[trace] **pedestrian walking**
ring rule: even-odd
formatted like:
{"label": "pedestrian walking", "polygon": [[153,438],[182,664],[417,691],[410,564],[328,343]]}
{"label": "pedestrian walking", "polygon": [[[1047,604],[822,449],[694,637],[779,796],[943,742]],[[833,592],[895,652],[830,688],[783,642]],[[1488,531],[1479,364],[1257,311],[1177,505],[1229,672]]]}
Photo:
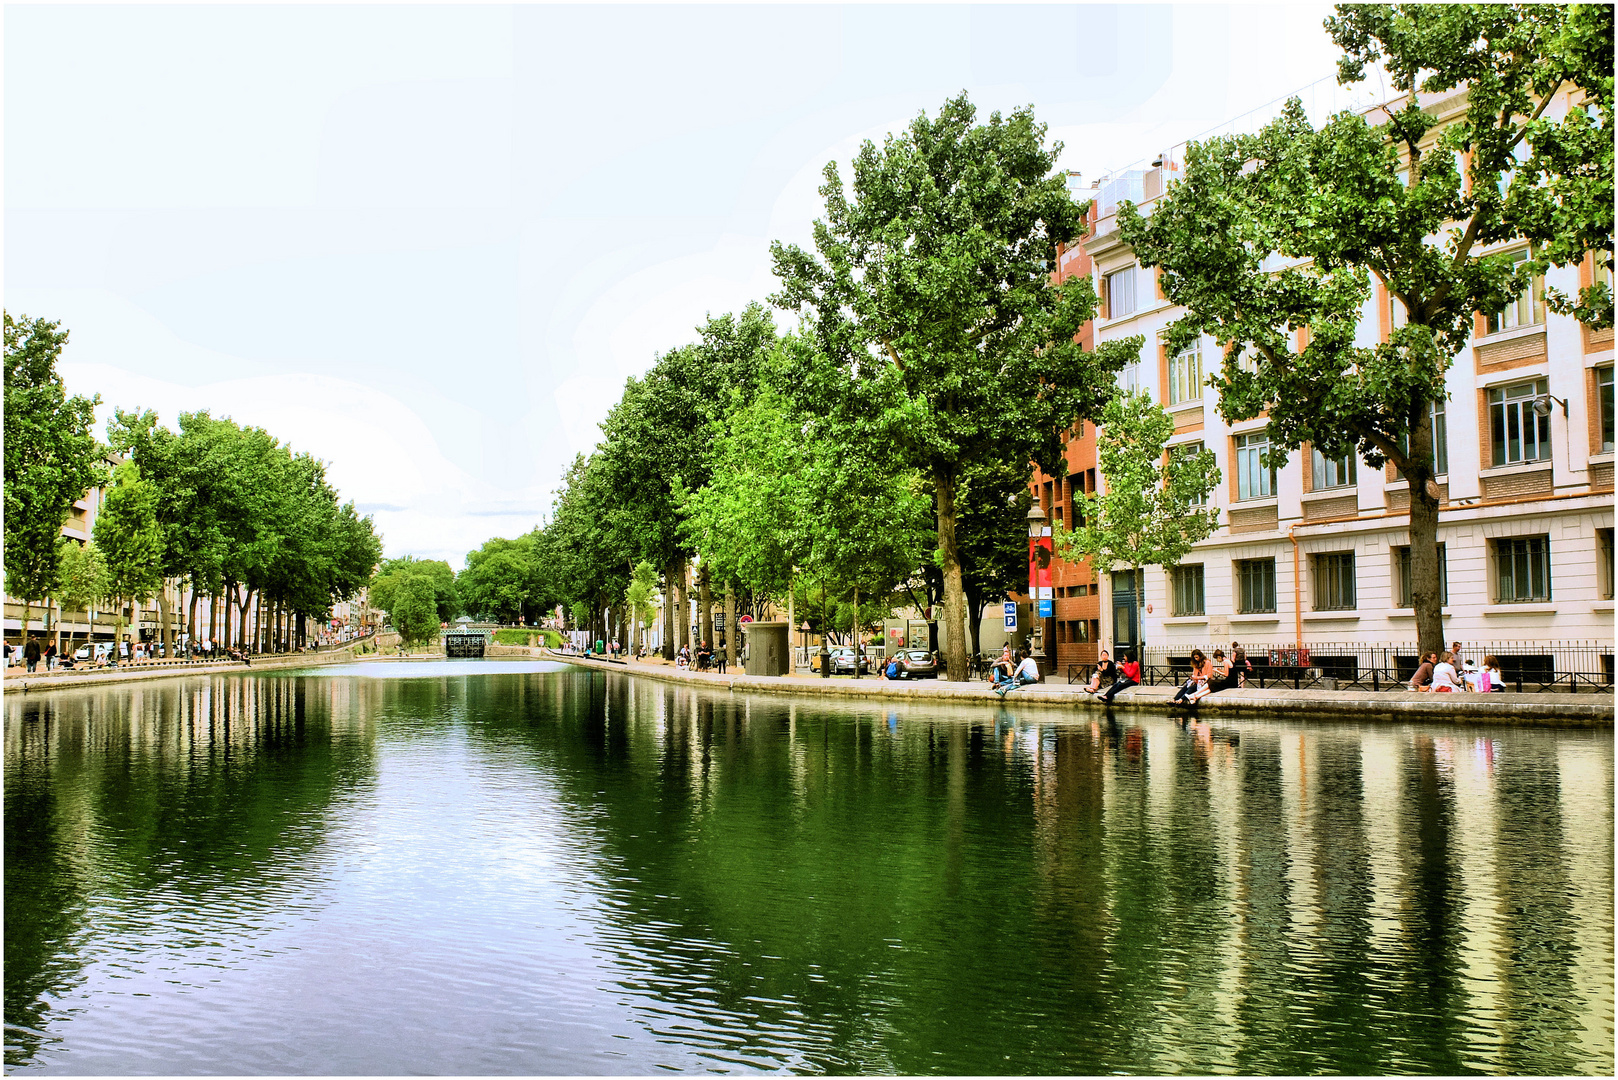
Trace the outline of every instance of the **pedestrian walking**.
{"label": "pedestrian walking", "polygon": [[24,656],[27,673],[34,673],[38,662],[41,656],[41,651],[38,640],[30,635],[24,647]]}

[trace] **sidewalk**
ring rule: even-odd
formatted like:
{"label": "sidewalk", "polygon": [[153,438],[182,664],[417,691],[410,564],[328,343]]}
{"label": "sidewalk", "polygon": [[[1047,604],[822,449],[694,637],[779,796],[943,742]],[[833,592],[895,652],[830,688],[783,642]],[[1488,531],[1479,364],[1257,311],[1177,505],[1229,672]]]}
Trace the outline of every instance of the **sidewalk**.
{"label": "sidewalk", "polygon": [[154,679],[200,675],[226,674],[316,666],[356,660],[354,648],[373,639],[367,636],[345,644],[341,647],[317,652],[301,652],[255,655],[250,664],[227,660],[159,660],[121,663],[116,667],[61,669],[48,673],[41,669],[30,675],[19,667],[4,670],[3,693],[29,692]]}
{"label": "sidewalk", "polygon": [[[1212,694],[1195,707],[1196,716],[1297,718],[1308,714],[1333,720],[1420,721],[1598,727],[1614,726],[1613,696],[1533,693],[1437,694],[1433,693],[1263,689],[1243,689]],[[960,683],[941,680],[902,681],[796,674],[777,678],[681,670],[661,663],[613,662],[583,656],[535,649],[535,653],[557,661],[651,679],[754,692],[811,695],[860,700],[976,702],[991,706],[1041,707],[1098,716],[1106,714],[1106,706],[1074,684],[1050,682],[1028,685],[998,697],[987,682]],[[1173,686],[1143,686],[1121,691],[1111,707],[1116,711],[1192,715],[1192,708],[1172,703]]]}

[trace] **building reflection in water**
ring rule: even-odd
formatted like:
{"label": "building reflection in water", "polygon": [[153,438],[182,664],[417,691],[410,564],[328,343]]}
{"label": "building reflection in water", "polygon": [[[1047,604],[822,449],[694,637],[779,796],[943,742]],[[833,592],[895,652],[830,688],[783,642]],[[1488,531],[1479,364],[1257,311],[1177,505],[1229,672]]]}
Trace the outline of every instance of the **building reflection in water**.
{"label": "building reflection in water", "polygon": [[[270,1019],[353,1056],[242,1058],[236,1071],[361,1071],[383,1063],[430,1071],[600,1072],[721,1066],[849,1073],[1550,1073],[1611,1072],[1613,1047],[1613,768],[1611,732],[1425,728],[1381,724],[1069,718],[1007,706],[898,706],[735,695],[579,671],[469,678],[423,670],[413,679],[244,676],[7,699],[6,782],[8,1063],[28,1064],[66,1030],[52,1011],[123,948],[143,971],[207,952],[237,995],[210,990],[205,1024],[219,1043],[266,1022],[251,981],[272,953],[322,975],[360,1028],[327,1032],[294,995]],[[344,949],[387,954],[409,918],[377,906],[376,922],[353,922],[356,895],[436,914],[436,925],[382,985]],[[410,1036],[401,995],[431,1012],[441,1045],[390,1058]],[[494,1013],[504,1025],[493,1042],[472,1039]]]}

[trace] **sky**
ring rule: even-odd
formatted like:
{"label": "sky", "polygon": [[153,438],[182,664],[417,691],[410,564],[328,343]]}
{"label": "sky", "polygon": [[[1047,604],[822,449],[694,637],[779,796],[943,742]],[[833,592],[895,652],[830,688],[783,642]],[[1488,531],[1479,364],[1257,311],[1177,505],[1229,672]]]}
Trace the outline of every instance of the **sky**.
{"label": "sky", "polygon": [[256,426],[326,461],[329,481],[375,520],[387,554],[446,559],[456,570],[487,538],[520,535],[544,521],[570,461],[593,448],[627,378],[644,374],[660,354],[696,339],[696,326],[775,291],[767,249],[772,239],[810,247],[823,167],[885,137],[965,89],[982,117],[1028,104],[1064,149],[1058,164],[1093,180],[1333,74],[1337,52],[1322,29],[1327,5],[839,5],[329,6],[322,5],[6,6],[4,13],[4,306],[12,314],[56,320],[72,334],[58,366],[71,393],[100,394],[102,422],[117,408],[154,410],[171,428],[180,413],[202,409]]}

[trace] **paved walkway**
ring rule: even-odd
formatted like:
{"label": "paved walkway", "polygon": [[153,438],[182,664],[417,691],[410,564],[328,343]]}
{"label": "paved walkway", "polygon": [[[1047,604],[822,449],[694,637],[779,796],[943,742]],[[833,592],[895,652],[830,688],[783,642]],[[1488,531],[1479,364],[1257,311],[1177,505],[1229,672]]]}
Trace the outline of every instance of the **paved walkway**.
{"label": "paved walkway", "polygon": [[[1336,722],[1350,717],[1371,721],[1448,721],[1462,723],[1613,727],[1615,699],[1608,694],[1497,693],[1473,694],[1265,689],[1244,688],[1212,694],[1195,707],[1197,715],[1294,718],[1299,716],[1328,714]],[[845,699],[905,701],[942,700],[1043,707],[1103,715],[1107,708],[1095,697],[1082,692],[1078,683],[1048,682],[1021,687],[999,698],[985,682],[962,683],[939,680],[904,681],[797,674],[789,676],[767,677],[681,670],[659,662],[611,661],[545,650],[547,659],[677,683],[692,683],[754,692],[820,695]],[[1170,702],[1176,688],[1165,686],[1141,686],[1120,692],[1112,706],[1115,710],[1190,715],[1192,709]]]}
{"label": "paved walkway", "polygon": [[226,660],[154,660],[122,663],[115,667],[61,669],[47,673],[42,664],[30,675],[21,664],[5,669],[3,688],[5,693],[27,692],[164,678],[316,666],[354,660],[356,646],[372,641],[373,637],[364,637],[339,646],[318,651],[254,655],[250,664]]}

